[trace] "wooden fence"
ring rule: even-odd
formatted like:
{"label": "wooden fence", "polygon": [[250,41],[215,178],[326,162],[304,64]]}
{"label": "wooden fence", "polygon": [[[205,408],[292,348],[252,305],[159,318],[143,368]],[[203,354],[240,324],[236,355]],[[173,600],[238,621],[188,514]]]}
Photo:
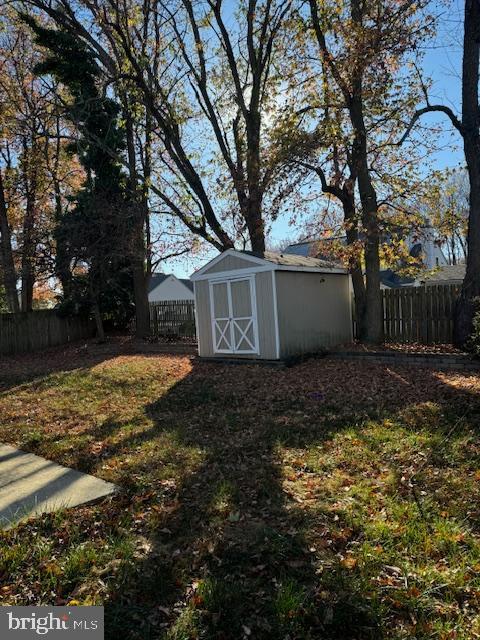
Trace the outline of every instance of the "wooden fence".
{"label": "wooden fence", "polygon": [[177,301],[166,301],[150,303],[150,323],[152,335],[157,336],[165,335],[192,338],[196,338],[195,317],[195,306],[193,300],[181,300]]}
{"label": "wooden fence", "polygon": [[383,324],[385,341],[396,342],[415,342],[427,344],[438,343],[448,343],[452,341],[453,327],[453,320],[455,303],[460,291],[460,285],[436,285],[382,290],[383,302]]}
{"label": "wooden fence", "polygon": [[[382,290],[383,318],[384,340],[391,342],[415,342],[427,344],[438,343],[447,343],[452,342],[454,306],[460,291],[460,285],[436,285]],[[150,319],[152,335],[177,337],[196,338],[194,304],[190,299],[181,301],[167,301],[150,303]]]}
{"label": "wooden fence", "polygon": [[87,318],[75,316],[69,317],[59,316],[55,310],[40,310],[29,312],[0,314],[0,355],[13,354],[32,351],[63,344],[93,336],[95,332],[94,323]]}

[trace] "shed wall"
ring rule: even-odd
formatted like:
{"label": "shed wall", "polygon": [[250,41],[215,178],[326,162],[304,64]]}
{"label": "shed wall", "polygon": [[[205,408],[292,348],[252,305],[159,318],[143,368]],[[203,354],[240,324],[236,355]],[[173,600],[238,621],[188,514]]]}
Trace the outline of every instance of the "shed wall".
{"label": "shed wall", "polygon": [[195,295],[195,310],[197,326],[197,332],[199,355],[205,357],[214,355],[212,339],[211,318],[210,302],[209,283],[207,280],[199,280],[194,283]]}
{"label": "shed wall", "polygon": [[263,272],[255,274],[257,306],[257,316],[260,352],[260,358],[265,359],[276,359],[277,357],[275,326],[273,286],[272,272]]}
{"label": "shed wall", "polygon": [[[216,356],[246,359],[273,359],[277,357],[273,295],[273,287],[272,272],[261,272],[254,275],[255,280],[259,354],[218,354],[214,351],[212,337],[212,321],[211,316],[209,280],[200,280],[195,282],[197,327],[199,344],[199,356],[204,357],[212,357]],[[241,270],[238,275],[242,275]]]}
{"label": "shed wall", "polygon": [[306,353],[352,340],[352,329],[350,299],[350,277],[344,274],[315,273],[276,271],[277,303],[281,358],[301,353]]}

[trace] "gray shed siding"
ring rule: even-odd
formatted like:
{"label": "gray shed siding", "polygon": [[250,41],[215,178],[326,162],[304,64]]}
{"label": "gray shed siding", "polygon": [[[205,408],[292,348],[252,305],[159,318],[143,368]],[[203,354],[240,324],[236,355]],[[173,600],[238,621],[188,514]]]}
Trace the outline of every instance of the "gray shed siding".
{"label": "gray shed siding", "polygon": [[256,294],[257,304],[257,317],[259,340],[259,349],[260,353],[259,357],[263,359],[277,359],[275,327],[273,288],[272,272],[260,272],[255,275]]}
{"label": "gray shed siding", "polygon": [[280,358],[301,353],[305,353],[351,341],[352,337],[350,280],[348,275],[339,274],[277,271],[275,275],[276,281],[278,316],[280,343]]}
{"label": "gray shed siding", "polygon": [[251,261],[242,259],[235,256],[230,255],[226,255],[226,256],[204,272],[204,275],[211,274],[220,273],[225,271],[229,271],[241,269],[250,269],[258,265]]}
{"label": "gray shed siding", "polygon": [[[254,274],[255,282],[259,354],[231,354],[231,357],[246,359],[277,359],[274,309],[273,298],[273,284],[271,272],[261,272]],[[197,327],[199,342],[199,356],[204,357],[212,357],[216,356],[229,357],[228,354],[217,354],[213,348],[209,280],[200,280],[195,282],[195,292]],[[217,264],[222,267],[220,271],[228,270],[223,267],[224,260]],[[247,266],[252,267],[251,263]],[[241,271],[238,275],[242,275]]]}
{"label": "gray shed siding", "polygon": [[213,348],[211,322],[211,315],[209,291],[209,284],[207,280],[202,280],[194,282],[195,298],[195,310],[197,326],[197,331],[199,355],[202,357],[206,357],[214,355]]}

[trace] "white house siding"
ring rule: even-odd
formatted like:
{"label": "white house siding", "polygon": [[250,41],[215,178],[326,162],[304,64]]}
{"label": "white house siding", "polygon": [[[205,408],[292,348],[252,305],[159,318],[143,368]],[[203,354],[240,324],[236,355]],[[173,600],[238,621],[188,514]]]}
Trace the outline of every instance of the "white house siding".
{"label": "white house siding", "polygon": [[407,237],[406,241],[410,250],[417,244],[422,244],[422,250],[423,266],[427,269],[432,269],[436,267],[447,265],[448,262],[442,250],[437,241],[437,237],[433,227],[428,226],[411,233]]}
{"label": "white house siding", "polygon": [[180,300],[194,300],[194,296],[193,292],[175,277],[171,276],[167,278],[151,291],[148,296],[149,302],[171,301]]}
{"label": "white house siding", "polygon": [[352,340],[352,332],[349,276],[344,274],[308,273],[277,271],[275,275],[277,286],[278,319],[280,342],[280,358],[301,353],[306,353]]}

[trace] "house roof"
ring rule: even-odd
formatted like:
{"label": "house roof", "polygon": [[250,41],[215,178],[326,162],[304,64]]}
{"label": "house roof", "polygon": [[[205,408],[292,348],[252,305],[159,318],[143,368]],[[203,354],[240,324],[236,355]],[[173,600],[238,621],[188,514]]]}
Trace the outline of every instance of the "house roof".
{"label": "house roof", "polygon": [[395,272],[391,269],[385,269],[380,271],[380,280],[382,285],[388,288],[399,288],[407,286],[412,286],[415,282],[414,278],[407,277],[401,276]]}
{"label": "house roof", "polygon": [[150,293],[163,282],[168,278],[172,276],[176,279],[183,283],[189,290],[193,292],[193,283],[188,279],[178,278],[172,274],[157,273],[153,273],[151,276],[148,287],[148,293]]}
{"label": "house roof", "polygon": [[180,278],[179,280],[189,289],[193,292],[194,288],[193,283],[190,279],[184,278]]}
{"label": "house roof", "polygon": [[337,241],[346,244],[346,236],[333,236],[326,238],[322,238],[315,240],[306,240],[301,242],[288,245],[285,249],[283,253],[294,255],[300,255],[306,257],[317,257],[321,251],[322,245],[325,246],[333,241]]}
{"label": "house roof", "polygon": [[288,245],[283,252],[293,255],[300,255],[306,257],[310,256],[310,251],[313,244],[313,241],[305,241]]}
{"label": "house roof", "polygon": [[446,265],[437,269],[432,273],[420,279],[423,282],[430,284],[445,283],[458,283],[462,282],[465,276],[466,268],[466,264],[458,264],[456,265]]}
{"label": "house roof", "polygon": [[148,292],[150,293],[169,276],[168,274],[160,273],[152,273],[149,282],[148,288]]}

